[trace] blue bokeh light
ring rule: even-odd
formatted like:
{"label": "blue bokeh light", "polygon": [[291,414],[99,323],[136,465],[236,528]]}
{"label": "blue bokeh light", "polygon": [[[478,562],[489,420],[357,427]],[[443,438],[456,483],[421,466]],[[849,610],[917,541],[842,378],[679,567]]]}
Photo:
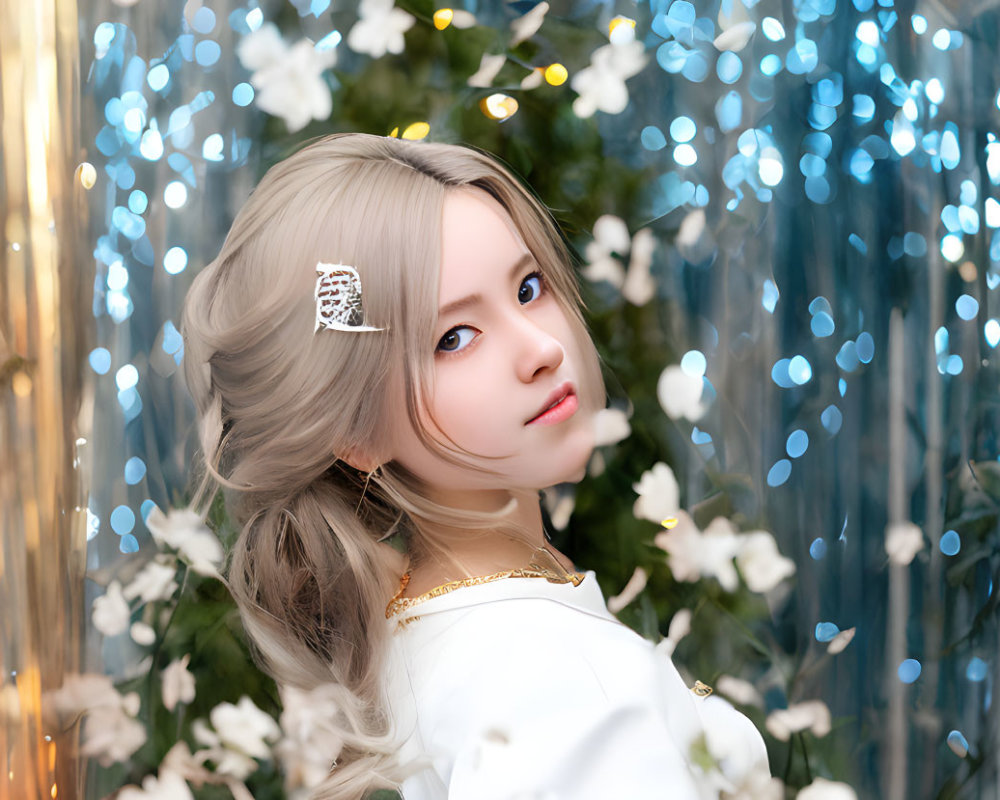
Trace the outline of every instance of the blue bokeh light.
{"label": "blue bokeh light", "polygon": [[922,670],[921,664],[918,660],[910,658],[902,661],[897,670],[898,677],[903,683],[912,684],[919,678]]}

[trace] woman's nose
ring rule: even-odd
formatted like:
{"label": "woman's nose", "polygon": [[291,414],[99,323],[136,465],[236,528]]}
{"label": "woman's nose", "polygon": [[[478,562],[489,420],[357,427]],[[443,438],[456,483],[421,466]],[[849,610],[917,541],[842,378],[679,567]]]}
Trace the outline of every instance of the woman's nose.
{"label": "woman's nose", "polygon": [[555,335],[527,317],[521,317],[517,324],[517,368],[521,381],[532,382],[539,373],[546,369],[554,370],[558,368],[565,355],[564,346]]}

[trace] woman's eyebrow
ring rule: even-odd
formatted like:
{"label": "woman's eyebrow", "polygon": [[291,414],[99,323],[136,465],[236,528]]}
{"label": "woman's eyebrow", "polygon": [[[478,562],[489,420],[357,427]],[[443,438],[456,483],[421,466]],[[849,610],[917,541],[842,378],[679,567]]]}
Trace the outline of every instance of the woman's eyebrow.
{"label": "woman's eyebrow", "polygon": [[[476,305],[482,302],[482,294],[475,293],[465,297],[446,304],[439,309],[439,318],[442,318],[459,310]],[[513,278],[517,272],[533,261],[533,255],[529,252],[525,252],[517,262],[513,265],[508,274],[508,280]]]}

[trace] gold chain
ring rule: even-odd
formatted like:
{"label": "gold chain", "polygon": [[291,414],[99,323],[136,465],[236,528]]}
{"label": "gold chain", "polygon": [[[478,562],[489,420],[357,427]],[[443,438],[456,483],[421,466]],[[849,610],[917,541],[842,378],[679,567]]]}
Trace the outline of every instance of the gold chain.
{"label": "gold chain", "polygon": [[549,569],[528,567],[529,568],[510,569],[483,576],[477,576],[453,581],[436,587],[416,597],[410,598],[401,597],[410,580],[410,572],[406,572],[401,579],[399,589],[387,605],[385,614],[387,619],[429,599],[444,595],[462,587],[479,585],[507,578],[544,578],[550,582],[562,584],[571,582],[577,587],[585,577],[582,573],[569,573],[561,575]]}

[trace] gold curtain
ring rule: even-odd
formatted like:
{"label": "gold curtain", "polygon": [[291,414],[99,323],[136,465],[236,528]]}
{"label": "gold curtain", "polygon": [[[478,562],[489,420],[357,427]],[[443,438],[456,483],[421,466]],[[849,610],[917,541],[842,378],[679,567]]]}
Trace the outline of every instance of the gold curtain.
{"label": "gold curtain", "polygon": [[86,350],[88,279],[79,233],[85,216],[83,179],[89,170],[77,171],[80,85],[77,5],[75,0],[0,0],[0,223],[3,233],[0,254],[0,505],[3,541],[0,550],[0,688],[0,796],[20,800],[80,797],[75,728],[60,732],[41,717],[42,693],[59,687],[65,673],[78,670],[80,664],[86,536],[85,494],[78,452],[90,429],[81,405],[81,368]]}

